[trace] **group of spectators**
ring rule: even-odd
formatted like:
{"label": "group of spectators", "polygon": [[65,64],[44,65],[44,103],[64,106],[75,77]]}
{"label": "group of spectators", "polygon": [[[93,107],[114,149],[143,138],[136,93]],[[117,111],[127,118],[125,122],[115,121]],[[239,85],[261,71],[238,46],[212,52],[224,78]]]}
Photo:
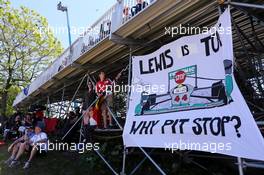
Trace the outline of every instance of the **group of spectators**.
{"label": "group of spectators", "polygon": [[[72,132],[70,132],[66,140],[67,142],[77,141],[73,139],[76,138],[75,133],[77,133],[81,125],[75,125],[79,117],[83,116],[83,119],[81,123],[83,129],[84,137],[86,142],[91,142],[93,141],[92,137],[93,133],[96,128],[106,129],[114,127],[112,118],[113,112],[113,93],[107,90],[108,87],[113,86],[116,81],[120,78],[121,74],[120,72],[113,81],[106,77],[106,73],[102,71],[99,75],[99,80],[95,86],[89,81],[87,84],[87,89],[85,92],[83,103],[81,109],[78,107],[68,113],[66,118],[63,122],[62,132],[65,134],[73,127]],[[48,138],[45,131],[48,130],[46,124],[51,121],[45,119],[43,110],[37,110],[33,112],[24,114],[17,112],[4,123],[4,128],[3,135],[4,141],[10,139],[15,141],[7,148],[11,155],[5,162],[9,167],[14,167],[20,163],[19,160],[24,152],[30,152],[29,157],[23,168],[28,168],[34,156],[38,153],[46,153],[40,151],[39,147],[46,147],[41,149],[46,151]],[[149,5],[145,0],[136,0],[136,5],[130,8],[126,6],[123,11],[124,20],[134,16]],[[101,38],[110,33],[111,21],[104,21],[100,28],[100,38]],[[56,121],[54,126],[57,124]]]}
{"label": "group of spectators", "polygon": [[10,168],[15,167],[20,164],[19,158],[26,152],[29,152],[29,158],[25,163],[23,167],[25,169],[29,168],[32,160],[37,153],[44,154],[46,152],[42,150],[47,150],[47,145],[48,138],[46,133],[44,132],[45,128],[44,115],[42,111],[35,111],[32,113],[27,113],[26,115],[22,115],[22,113],[17,112],[5,122],[4,133],[4,141],[11,139],[15,141],[8,147],[8,151],[11,155],[5,162]]}
{"label": "group of spectators", "polygon": [[[47,150],[47,144],[48,138],[47,133],[49,134],[56,128],[58,132],[62,131],[59,135],[61,136],[67,133],[64,142],[73,143],[79,142],[79,135],[81,131],[84,136],[83,142],[93,142],[93,133],[96,128],[105,129],[109,129],[115,127],[112,119],[113,111],[113,93],[108,88],[114,85],[114,83],[118,81],[122,73],[120,72],[113,81],[106,77],[105,72],[101,71],[99,74],[99,80],[94,86],[90,80],[87,84],[87,88],[83,100],[82,108],[76,106],[75,111],[70,111],[65,119],[63,119],[59,122],[53,122],[53,118],[48,118],[44,116],[43,110],[35,110],[34,112],[23,114],[18,112],[9,118],[5,123],[3,135],[5,141],[9,139],[15,141],[7,148],[11,155],[5,162],[9,167],[14,167],[21,163],[18,161],[24,152],[30,152],[29,157],[24,166],[25,169],[29,167],[34,156],[38,153],[46,153],[39,150]],[[80,123],[78,120],[81,116],[83,118]],[[82,132],[80,129],[82,124],[83,128]],[[71,132],[67,132],[70,130],[71,128]],[[45,146],[46,148],[41,148]]]}
{"label": "group of spectators", "polygon": [[[78,142],[79,138],[80,130],[82,124],[82,131],[84,138],[85,142],[93,142],[92,136],[95,129],[111,129],[116,126],[113,120],[114,107],[113,102],[113,94],[111,90],[107,89],[113,87],[115,82],[117,82],[121,75],[121,72],[116,76],[114,80],[107,78],[105,72],[101,71],[99,74],[97,84],[92,84],[94,83],[88,80],[87,85],[85,92],[83,96],[83,102],[81,108],[77,107],[76,106],[75,111],[70,111],[67,116],[62,123],[62,131],[60,135],[65,136],[64,141],[69,143],[72,142]],[[84,118],[78,123],[78,119],[82,116]]]}
{"label": "group of spectators", "polygon": [[[106,77],[105,71],[101,71],[99,74],[99,79],[94,88],[94,86],[91,81],[87,83],[87,91],[85,92],[83,106],[82,108],[83,112],[83,124],[84,134],[87,141],[91,141],[94,129],[99,128],[103,129],[107,129],[115,127],[114,123],[113,122],[113,113],[114,109],[113,100],[113,93],[111,90],[114,85],[118,80],[120,77],[122,73],[121,72],[117,75],[113,81]],[[109,88],[111,89],[106,89]]]}
{"label": "group of spectators", "polygon": [[[148,2],[147,2],[143,0],[136,0],[136,5],[132,6],[131,8],[127,6],[124,7],[123,12],[123,22],[127,21],[130,18],[134,16],[140,12],[141,11],[148,6]],[[153,0],[150,0],[150,2],[151,4]]]}
{"label": "group of spectators", "polygon": [[22,136],[26,129],[31,126],[35,126],[36,125],[38,121],[43,121],[44,116],[43,112],[39,111],[34,111],[34,112],[23,115],[21,112],[17,112],[6,121],[4,123],[4,134],[3,132],[4,141],[5,141],[9,139],[15,139]]}

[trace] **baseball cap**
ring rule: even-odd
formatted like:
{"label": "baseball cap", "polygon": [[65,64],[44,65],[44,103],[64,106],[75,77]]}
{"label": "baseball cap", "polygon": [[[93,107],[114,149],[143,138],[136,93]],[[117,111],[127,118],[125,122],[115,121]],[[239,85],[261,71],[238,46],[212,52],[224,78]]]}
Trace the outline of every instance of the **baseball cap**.
{"label": "baseball cap", "polygon": [[45,129],[45,125],[44,122],[40,121],[38,121],[36,126],[34,127],[38,127],[43,131]]}

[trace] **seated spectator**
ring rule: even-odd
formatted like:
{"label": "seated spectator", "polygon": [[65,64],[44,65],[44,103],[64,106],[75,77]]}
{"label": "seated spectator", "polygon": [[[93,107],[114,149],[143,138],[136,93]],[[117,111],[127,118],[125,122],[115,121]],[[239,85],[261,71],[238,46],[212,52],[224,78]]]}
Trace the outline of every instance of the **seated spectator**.
{"label": "seated spectator", "polygon": [[10,156],[10,161],[13,157],[13,159],[10,164],[9,167],[13,167],[19,164],[19,159],[23,154],[25,151],[29,151],[30,152],[30,156],[28,160],[25,164],[23,168],[24,169],[30,168],[29,167],[31,162],[37,153],[42,154],[42,153],[46,153],[48,147],[47,145],[48,137],[47,139],[47,135],[44,131],[43,133],[44,127],[45,127],[43,122],[38,122],[35,128],[34,134],[30,139],[26,140],[18,145],[12,149],[13,152],[11,158]]}
{"label": "seated spectator", "polygon": [[75,107],[75,114],[77,118],[81,117],[81,115],[82,115],[80,111],[80,107]]}
{"label": "seated spectator", "polygon": [[24,136],[24,133],[27,127],[33,126],[32,125],[32,119],[30,114],[28,113],[27,113],[22,122],[22,125],[20,126],[18,130],[20,133],[20,138],[23,134]]}
{"label": "seated spectator", "polygon": [[11,117],[5,122],[4,127],[3,140],[5,141],[9,138],[9,134],[12,126],[12,120],[11,122],[12,118]]}
{"label": "seated spectator", "polygon": [[21,118],[18,114],[15,118],[14,124],[12,128],[12,131],[17,133],[18,135],[18,130],[20,126],[22,126]]}
{"label": "seated spectator", "polygon": [[23,136],[26,129],[25,126],[21,125],[18,129],[19,135],[19,137]]}
{"label": "seated spectator", "polygon": [[27,113],[25,117],[24,127],[25,125],[25,127],[29,127],[32,126],[32,117],[30,113]]}
{"label": "seated spectator", "polygon": [[12,161],[13,160],[16,158],[16,154],[19,149],[20,145],[25,142],[27,142],[33,137],[34,133],[34,127],[29,127],[28,129],[27,127],[25,134],[21,137],[14,141],[8,148],[8,152],[11,152],[11,155],[8,160],[5,161],[5,164],[9,165]]}
{"label": "seated spectator", "polygon": [[77,120],[76,114],[72,111],[70,111],[69,116],[68,120],[69,118],[68,122],[71,127]]}
{"label": "seated spectator", "polygon": [[93,107],[92,107],[88,109],[87,110],[84,114],[83,121],[83,128],[85,140],[85,142],[89,142],[89,143],[93,141],[92,137],[93,135],[93,133],[97,126],[97,121],[96,116],[97,118],[95,111],[94,113],[95,108]]}
{"label": "seated spectator", "polygon": [[58,119],[53,117],[54,118],[46,118],[44,119],[45,125],[45,132],[48,134],[54,134],[56,132],[58,123],[59,121]]}
{"label": "seated spectator", "polygon": [[145,1],[141,0],[137,0],[137,4],[131,8],[131,12],[132,16],[136,15],[138,13],[143,9],[148,6],[148,3]]}
{"label": "seated spectator", "polygon": [[44,114],[43,110],[37,110],[36,113],[36,117],[37,121],[43,121],[44,115]]}
{"label": "seated spectator", "polygon": [[19,128],[22,124],[21,122],[21,118],[19,114],[15,114],[15,118],[14,121],[12,116],[7,122],[6,125],[4,132],[4,141],[6,141],[9,137],[16,138],[19,136]]}
{"label": "seated spectator", "polygon": [[[63,131],[64,135],[65,135],[76,122],[78,119],[73,111],[70,111],[67,118],[65,122]],[[73,141],[74,141],[75,137],[74,137],[80,127],[76,124],[71,131],[71,133],[70,131],[65,139],[65,141],[69,143]]]}
{"label": "seated spectator", "polygon": [[44,112],[42,110],[36,109],[33,114],[32,119],[32,123],[34,126],[40,121],[44,122],[43,121],[44,117]]}

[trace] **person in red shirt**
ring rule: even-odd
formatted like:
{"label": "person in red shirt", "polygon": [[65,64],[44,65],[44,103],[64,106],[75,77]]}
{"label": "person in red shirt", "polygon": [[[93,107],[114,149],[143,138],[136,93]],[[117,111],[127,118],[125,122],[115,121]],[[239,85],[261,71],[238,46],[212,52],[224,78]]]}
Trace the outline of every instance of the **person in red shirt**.
{"label": "person in red shirt", "polygon": [[97,94],[100,98],[100,104],[101,114],[103,118],[103,128],[107,128],[108,127],[107,122],[108,119],[109,121],[109,125],[111,128],[112,124],[112,117],[107,107],[108,105],[111,110],[113,106],[113,104],[112,87],[113,83],[110,79],[106,78],[105,72],[101,71],[99,75],[99,80],[96,84],[96,92]]}

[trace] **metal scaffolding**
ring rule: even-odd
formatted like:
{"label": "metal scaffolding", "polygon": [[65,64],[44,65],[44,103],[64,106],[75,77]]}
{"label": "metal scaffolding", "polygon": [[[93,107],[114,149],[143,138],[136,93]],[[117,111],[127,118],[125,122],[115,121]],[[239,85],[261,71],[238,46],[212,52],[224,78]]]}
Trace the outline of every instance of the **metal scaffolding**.
{"label": "metal scaffolding", "polygon": [[[264,46],[263,42],[258,35],[264,35],[258,31],[258,27],[264,27],[264,20],[252,13],[248,8],[253,8],[264,9],[264,5],[259,5],[227,1],[219,6],[220,11],[227,6],[231,7],[233,29],[235,34],[234,38],[236,47],[234,51],[236,59],[235,70],[235,74],[237,82],[254,116],[257,121],[264,121],[264,52],[263,54]],[[51,108],[56,108],[53,112],[57,113],[59,118],[66,116],[70,109],[73,101],[77,99],[77,94],[81,88],[85,78],[93,83],[95,87],[95,79],[88,71],[82,78],[71,99],[67,101],[65,97],[65,93],[67,85],[65,83],[62,89],[57,90],[62,92],[61,101],[50,104],[50,95],[47,99],[47,106],[52,112]],[[131,39],[121,38],[115,36],[112,41],[128,46],[129,50],[128,62],[128,66],[121,71],[128,70],[128,77],[127,82],[129,86],[131,83],[131,77],[133,52],[132,48],[136,50],[135,45],[139,45],[140,41]],[[167,174],[154,160],[151,155],[154,151],[154,149],[148,152],[141,147],[138,147],[145,157],[135,166],[129,174],[135,174],[136,172],[145,161],[148,160],[153,164],[160,174]],[[250,162],[246,161],[241,158],[237,158],[238,171],[240,175],[243,175],[243,169],[247,167],[264,168],[263,163],[257,162]],[[127,156],[130,148],[123,145],[122,160],[122,168],[120,174],[124,175],[127,174],[126,166],[128,162]],[[111,171],[114,174],[119,174],[99,151],[95,151],[97,155],[98,155]],[[120,131],[123,131],[123,127],[119,122],[114,112],[107,106]],[[78,118],[78,119],[61,139],[63,140],[79,122],[83,119],[83,115]],[[126,107],[128,110],[130,95],[130,91],[127,94],[127,103]],[[193,160],[191,162],[203,169],[207,169],[206,168]],[[82,124],[80,130],[79,142],[82,142]],[[92,105],[96,103],[99,98],[97,97],[95,101],[87,108],[89,109]],[[249,25],[245,28],[245,23]],[[179,156],[187,156],[185,155],[179,154]],[[244,32],[245,29],[248,32]]]}

